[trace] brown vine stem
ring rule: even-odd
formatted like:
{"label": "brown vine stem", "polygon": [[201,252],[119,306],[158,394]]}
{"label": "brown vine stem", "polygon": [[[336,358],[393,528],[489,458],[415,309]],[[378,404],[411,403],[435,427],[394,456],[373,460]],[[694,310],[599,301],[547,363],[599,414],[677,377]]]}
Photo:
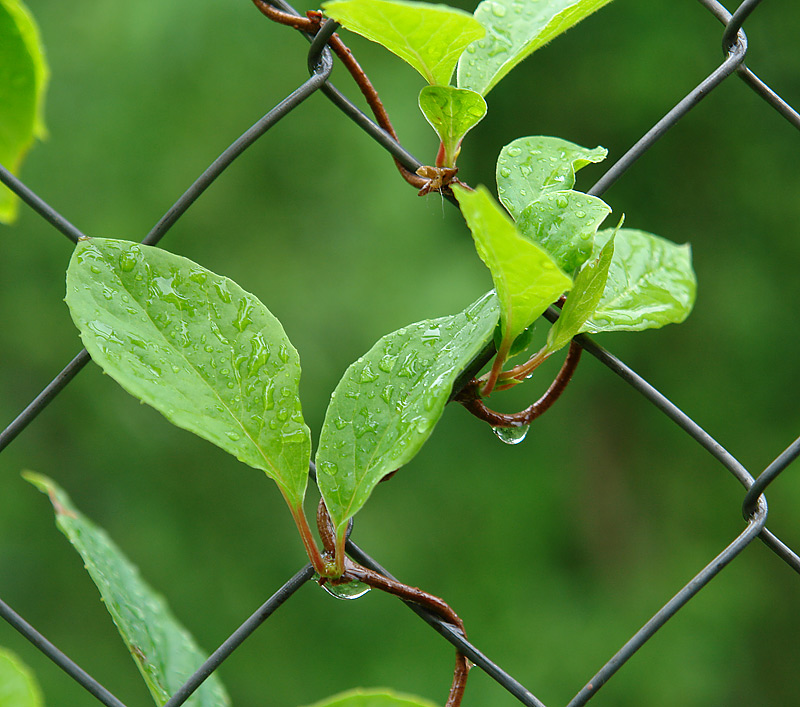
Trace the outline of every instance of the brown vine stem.
{"label": "brown vine stem", "polygon": [[[345,584],[354,581],[358,581],[424,607],[458,629],[461,634],[466,638],[463,622],[453,609],[443,599],[422,590],[386,577],[343,556],[336,558],[336,565],[342,565],[345,569],[339,578],[322,577],[320,583],[328,582],[333,585]],[[459,707],[465,690],[467,678],[471,665],[466,657],[457,650],[454,672],[446,707]],[[324,500],[320,499],[317,510],[317,521],[319,534],[325,549],[326,557],[330,563],[337,549],[336,535]]]}
{"label": "brown vine stem", "polygon": [[541,398],[525,409],[519,412],[511,414],[497,412],[487,407],[482,401],[479,391],[481,385],[480,381],[474,379],[468,383],[455,399],[459,402],[473,415],[495,427],[519,427],[526,426],[549,409],[561,395],[571,379],[582,353],[582,347],[573,339],[563,365],[553,382]]}
{"label": "brown vine stem", "polygon": [[[350,50],[335,32],[328,43],[352,76],[366,100],[379,126],[395,140],[400,141],[376,89]],[[323,18],[323,13],[316,11],[309,11],[306,17],[298,16],[279,10],[264,0],[253,0],[254,4],[265,16],[274,21],[313,35],[319,31]],[[407,169],[398,159],[393,157],[396,166],[402,177],[410,184],[420,190],[421,196],[435,189],[429,186],[431,179],[427,176],[414,173]]]}

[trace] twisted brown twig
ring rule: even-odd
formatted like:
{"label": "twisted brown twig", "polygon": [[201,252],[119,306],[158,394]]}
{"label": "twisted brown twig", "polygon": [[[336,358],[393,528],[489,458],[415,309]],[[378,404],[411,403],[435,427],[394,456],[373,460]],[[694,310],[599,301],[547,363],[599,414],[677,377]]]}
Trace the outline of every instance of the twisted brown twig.
{"label": "twisted brown twig", "polygon": [[[350,50],[342,41],[338,34],[334,33],[328,43],[352,76],[366,100],[378,125],[396,141],[400,141],[376,89]],[[423,166],[415,173],[406,168],[397,158],[393,157],[396,166],[402,177],[410,184],[418,189],[421,196],[434,191],[447,192],[449,184],[455,181],[456,168],[444,168]],[[256,7],[268,18],[278,23],[293,27],[310,35],[316,35],[322,25],[323,15],[320,11],[309,11],[304,17],[287,13],[275,7],[265,0],[252,0]]]}
{"label": "twisted brown twig", "polygon": [[[354,581],[358,581],[396,596],[404,600],[421,605],[453,626],[466,638],[463,622],[453,609],[442,599],[425,591],[384,576],[345,557],[343,563],[345,572],[338,578],[320,578],[320,584],[327,582],[335,586]],[[466,657],[456,649],[456,658],[453,678],[447,702],[445,707],[459,707],[465,690],[467,678],[471,665]],[[318,530],[328,559],[332,560],[336,550],[336,538],[329,514],[323,499],[320,500],[317,510]]]}

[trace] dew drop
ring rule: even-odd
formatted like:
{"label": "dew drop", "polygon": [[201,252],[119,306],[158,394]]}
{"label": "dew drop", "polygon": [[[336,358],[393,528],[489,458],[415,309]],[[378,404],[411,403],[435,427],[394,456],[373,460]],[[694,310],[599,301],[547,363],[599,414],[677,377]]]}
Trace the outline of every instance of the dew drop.
{"label": "dew drop", "polygon": [[232,441],[236,442],[240,440],[240,435],[234,432],[230,431],[226,433],[228,438]]}
{"label": "dew drop", "polygon": [[529,424],[517,427],[492,427],[493,431],[500,440],[506,444],[513,445],[521,443],[525,438],[529,429]]}
{"label": "dew drop", "polygon": [[333,585],[327,582],[321,585],[323,589],[333,597],[343,600],[352,600],[360,598],[370,591],[370,587],[362,582],[352,581],[345,584]]}
{"label": "dew drop", "polygon": [[508,149],[508,155],[512,157],[517,157],[521,154],[522,150],[518,146],[514,146]]}
{"label": "dew drop", "polygon": [[501,18],[505,16],[506,10],[505,6],[495,1],[492,5],[492,12],[495,17]]}
{"label": "dew drop", "polygon": [[122,252],[119,257],[119,265],[120,269],[124,272],[129,272],[133,270],[136,264],[137,260],[136,255],[132,252]]}
{"label": "dew drop", "polygon": [[506,178],[510,177],[511,173],[511,170],[507,167],[502,167],[500,171],[500,173],[501,177]]}

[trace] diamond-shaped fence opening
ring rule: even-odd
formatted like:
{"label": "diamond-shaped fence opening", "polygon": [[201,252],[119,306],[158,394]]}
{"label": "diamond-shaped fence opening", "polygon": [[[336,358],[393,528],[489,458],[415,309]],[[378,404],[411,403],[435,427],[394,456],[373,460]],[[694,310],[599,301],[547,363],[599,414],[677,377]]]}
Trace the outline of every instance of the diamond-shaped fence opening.
{"label": "diamond-shaped fence opening", "polygon": [[[715,269],[733,268],[717,279],[708,272],[709,293],[717,296],[707,312],[731,324],[723,335],[676,335],[652,340],[663,365],[641,360],[641,350],[631,349],[637,364],[630,366],[591,337],[581,337],[588,380],[602,388],[603,396],[584,395],[573,390],[574,400],[527,452],[498,448],[498,466],[517,466],[515,478],[500,468],[480,468],[449,442],[419,462],[434,469],[448,461],[453,474],[446,493],[415,476],[405,485],[392,481],[405,508],[389,511],[388,519],[364,514],[353,539],[375,549],[396,534],[407,539],[391,567],[402,566],[405,555],[423,556],[438,568],[431,575],[446,589],[449,568],[473,562],[472,569],[454,571],[463,604],[473,594],[470,611],[442,591],[460,611],[475,643],[413,602],[407,605],[497,684],[476,679],[475,695],[509,705],[671,703],[663,684],[689,704],[790,704],[795,690],[789,682],[799,645],[770,645],[770,627],[753,626],[754,617],[779,626],[783,621],[796,625],[796,586],[789,568],[800,574],[800,558],[791,547],[796,532],[791,506],[780,498],[783,488],[790,499],[792,488],[778,484],[768,496],[780,510],[774,528],[764,493],[800,453],[800,438],[787,446],[782,429],[796,429],[796,358],[790,339],[781,333],[796,328],[796,283],[780,277],[795,273],[798,208],[797,191],[773,187],[778,182],[797,186],[797,160],[766,152],[771,142],[763,137],[785,130],[787,144],[797,151],[800,115],[755,73],[749,62],[757,53],[744,33],[758,13],[781,3],[744,2],[732,13],[714,0],[701,0],[693,9],[720,21],[715,38],[724,47],[718,65],[696,66],[697,84],[682,86],[683,98],[675,102],[675,83],[691,73],[672,69],[683,65],[700,32],[694,24],[685,38],[680,35],[687,9],[664,5],[663,18],[671,39],[628,69],[656,87],[643,106],[627,105],[626,112],[663,116],[637,140],[628,132],[622,138],[631,146],[599,177],[589,193],[601,196],[618,182],[634,181],[626,210],[658,214],[689,208],[683,203],[662,203],[658,181],[685,180],[684,194],[696,189],[706,209],[695,217],[701,240],[698,267],[702,302],[705,273]],[[2,466],[9,480],[22,465],[54,465],[62,451],[41,452],[46,442],[64,451],[64,464],[74,477],[64,476],[67,488],[95,500],[88,509],[102,515],[102,508],[127,508],[126,493],[152,493],[152,515],[144,504],[131,498],[134,509],[125,519],[138,527],[129,531],[128,548],[138,542],[155,549],[147,561],[155,574],[168,577],[171,558],[182,553],[198,565],[219,566],[211,579],[200,571],[175,580],[181,589],[162,585],[163,591],[182,594],[188,606],[221,605],[221,613],[203,628],[202,613],[189,622],[206,643],[217,641],[219,647],[167,704],[180,705],[224,662],[260,665],[260,654],[241,646],[251,636],[270,632],[270,617],[284,602],[301,603],[299,591],[313,578],[310,566],[293,573],[284,559],[270,561],[271,544],[287,544],[289,557],[300,557],[278,518],[244,526],[260,537],[241,550],[214,541],[214,523],[243,523],[223,494],[225,481],[195,468],[228,464],[204,445],[184,452],[180,458],[155,458],[147,451],[148,439],[121,450],[118,441],[108,442],[104,417],[134,438],[141,429],[162,431],[164,426],[147,412],[92,410],[94,390],[111,384],[92,373],[86,351],[65,357],[65,367],[37,394],[50,360],[38,352],[50,348],[60,351],[75,340],[48,339],[48,328],[59,334],[70,329],[64,308],[57,310],[13,271],[5,269],[6,304],[17,298],[41,307],[41,322],[9,315],[7,341],[17,341],[17,350],[4,361],[7,400],[31,398],[0,436],[0,449],[9,461]],[[264,103],[253,86],[290,85],[289,93],[218,156],[141,239],[153,245],[173,230],[170,248],[196,258],[212,251],[208,241],[192,242],[192,229],[202,227],[205,212],[194,218],[189,208],[200,198],[216,201],[215,238],[226,241],[222,264],[203,263],[219,271],[239,268],[242,278],[263,274],[267,286],[286,294],[287,325],[290,315],[304,307],[328,312],[319,296],[336,281],[336,269],[345,281],[353,275],[348,263],[371,245],[347,239],[348,220],[355,209],[380,237],[381,217],[409,208],[403,201],[399,208],[378,194],[372,204],[371,181],[396,178],[384,170],[365,175],[360,165],[353,171],[347,162],[358,161],[362,150],[367,165],[382,148],[413,172],[422,164],[350,101],[344,75],[325,43],[336,26],[332,22],[314,40],[308,52],[309,78],[295,78],[295,65],[303,66],[307,52],[282,37],[290,31],[258,24],[258,36],[268,34],[258,49],[261,59],[226,77],[227,64],[208,81],[229,81],[253,93],[253,106]],[[83,649],[70,651],[69,632],[97,631],[94,618],[59,611],[66,590],[59,578],[73,577],[64,566],[38,567],[37,548],[53,541],[50,535],[15,535],[22,513],[33,513],[34,502],[20,483],[4,482],[3,532],[14,538],[0,555],[0,596],[11,594],[11,605],[0,602],[0,616],[90,694],[64,688],[76,704],[136,705],[144,696],[123,701],[109,690],[129,689],[127,681],[79,666],[104,665]],[[280,662],[279,655],[263,658],[263,667],[248,679],[264,686],[264,700],[289,703],[306,667],[297,658],[309,650],[326,653],[334,675],[348,663],[360,665],[371,681],[399,683],[377,665],[401,661],[404,669],[421,674],[420,685],[426,685],[425,637],[404,625],[412,619],[377,612],[390,609],[356,601],[342,620],[307,602],[280,627],[275,643],[258,643],[258,651],[284,653],[298,664],[292,675],[269,670]],[[75,241],[84,234],[64,215],[70,212],[69,203],[57,210],[32,188],[2,169],[0,179],[45,221],[36,222],[28,215],[15,230],[8,230],[3,248],[10,254],[5,262],[57,270],[55,262],[19,254],[50,248],[54,233]],[[717,233],[703,241],[718,215],[738,212],[736,196],[697,180],[712,173],[721,185],[745,183],[755,197],[781,204],[782,214],[791,214],[786,226],[795,232],[773,239],[770,229],[780,225],[779,217],[753,235],[750,244]],[[214,46],[188,49],[175,33],[181,31],[179,21],[165,30],[150,7],[135,21],[138,8],[130,8],[129,57],[148,44],[144,37],[170,47],[164,56],[186,63],[176,75],[193,81],[206,81],[191,65],[192,52],[214,52]],[[181,114],[181,90],[175,85],[175,106],[152,105],[143,83],[143,140],[158,140],[158,122],[177,118],[185,123],[186,154],[196,161],[195,131],[200,141],[220,132],[207,114]],[[94,163],[103,165],[93,183],[115,179],[113,130],[99,131],[97,154],[71,154],[57,181],[79,181]],[[352,320],[369,308],[363,303],[343,325],[332,325],[320,316],[299,327],[299,338],[309,347],[349,334],[359,344],[369,345],[369,337]],[[192,526],[198,532],[197,544],[173,543],[168,535],[178,522],[158,493],[183,501],[208,518]],[[87,196],[82,213],[92,212],[90,236],[144,218],[138,212],[118,215],[107,213],[113,205]],[[172,164],[154,164],[142,173],[142,200],[149,204],[182,172]],[[164,464],[164,476],[146,480],[147,489],[134,480],[114,478],[114,456],[136,456],[135,465]],[[742,114],[758,118],[744,125],[732,110],[727,123],[704,123],[703,101],[722,93]],[[737,660],[742,683],[732,687],[698,678],[698,673],[720,660]],[[106,465],[105,487],[98,490],[99,478],[80,476],[81,460],[67,461],[68,452],[94,450]],[[258,498],[243,518],[258,505],[275,509],[261,496],[257,475],[225,468],[218,473]],[[406,291],[419,285],[405,274],[396,280],[388,267],[384,275],[365,273],[368,288]],[[246,184],[215,180],[239,157],[253,160],[247,176],[263,175],[263,181]],[[674,389],[680,391],[683,410],[636,371],[641,365],[667,380],[675,372]],[[682,142],[682,127],[689,124],[695,134],[726,135],[729,152]],[[263,203],[263,222],[249,222],[224,206],[239,199]],[[234,588],[238,562],[250,562],[265,580],[250,590]],[[758,349],[759,359],[742,350],[741,331],[757,327],[774,346]],[[579,75],[555,78],[542,72],[542,92],[535,97],[547,101],[547,84],[580,94]],[[705,421],[745,416],[730,439],[717,441]],[[359,649],[360,622],[371,621],[385,627],[380,645]],[[375,141],[363,139],[349,149],[336,148],[335,130],[352,130],[352,123]],[[528,527],[503,527],[502,517],[518,504],[529,503]],[[751,262],[747,255],[735,262],[736,250],[753,248],[753,263],[769,261],[774,270],[758,276],[737,262]],[[798,60],[796,45],[771,44],[769,30],[758,27],[759,41],[770,43],[767,51]],[[636,449],[625,463],[636,465],[636,481],[614,469],[620,445]],[[774,434],[748,435],[748,418],[784,422]],[[282,144],[284,121],[296,120],[303,125],[304,143]],[[282,178],[287,159],[304,162],[302,183],[288,186]],[[52,9],[51,23],[66,22],[64,32],[77,32],[80,14]],[[289,242],[249,241],[249,233],[269,233],[272,227],[294,235]],[[204,97],[222,126],[237,122],[210,93]],[[281,259],[299,261],[299,272],[307,268],[307,281],[298,282],[282,271]],[[389,574],[351,540],[350,556],[378,572]],[[355,288],[349,285],[330,291],[332,305],[346,308]],[[99,124],[113,122],[115,109],[109,102],[91,106]],[[660,527],[645,522],[669,506],[673,513],[665,518],[690,527]],[[450,228],[436,202],[415,223],[437,219],[444,231]],[[263,595],[265,603],[235,628],[242,606]],[[785,4],[771,18],[790,27],[797,10]],[[712,402],[694,396],[695,380],[710,379],[704,390],[717,390]],[[425,258],[449,256],[408,233]],[[53,102],[79,104],[82,96],[59,94],[56,62]],[[630,116],[591,115],[594,125],[618,122],[628,126]],[[702,643],[710,637],[727,646],[717,657],[705,654]],[[500,94],[497,103],[509,110],[513,100],[530,101],[530,96]],[[470,272],[455,256],[434,266]],[[90,641],[101,654],[114,635],[105,633]],[[657,169],[638,173],[634,166],[652,154]],[[641,564],[627,583],[616,576],[626,566]],[[493,135],[476,131],[476,143],[494,148]],[[310,354],[315,366],[335,368],[340,364],[325,363],[324,353]],[[573,512],[572,527],[577,528],[573,536],[557,516]],[[555,689],[547,671],[573,680]],[[635,4],[614,6],[617,17],[637,11]],[[515,636],[522,648],[507,652],[504,636]],[[14,587],[35,587],[36,605]],[[493,543],[505,533],[512,551],[504,551]],[[13,631],[0,632],[0,644],[13,644]],[[797,65],[783,69],[797,88]],[[106,405],[130,405],[114,392]],[[626,671],[638,671],[639,681],[626,683]],[[643,209],[632,206],[635,197],[649,199]],[[598,603],[607,603],[598,620],[593,611]],[[37,427],[58,439],[37,438]],[[288,302],[308,296],[309,303],[289,306]],[[741,375],[720,376],[740,365]],[[397,530],[403,512],[412,520]],[[274,3],[286,12],[297,13],[279,0]],[[102,36],[92,60],[102,56]],[[415,307],[427,293],[412,294]],[[54,134],[53,142],[68,140],[68,135]],[[304,394],[314,390],[314,372]],[[487,507],[474,506],[485,493]],[[469,687],[465,704],[476,702]],[[627,80],[608,77],[612,87]],[[47,661],[41,661],[36,672],[46,672]],[[333,679],[331,693],[344,687]],[[88,441],[80,445],[73,438],[83,435]],[[391,262],[391,248],[380,251]],[[57,469],[40,468],[58,478]],[[446,669],[431,665],[431,675]],[[323,95],[338,111],[324,106]],[[758,460],[771,452],[770,464]],[[281,587],[280,572],[290,578]],[[680,166],[669,172],[670,159]],[[402,316],[388,307],[387,316]],[[89,584],[77,588],[89,595]]]}

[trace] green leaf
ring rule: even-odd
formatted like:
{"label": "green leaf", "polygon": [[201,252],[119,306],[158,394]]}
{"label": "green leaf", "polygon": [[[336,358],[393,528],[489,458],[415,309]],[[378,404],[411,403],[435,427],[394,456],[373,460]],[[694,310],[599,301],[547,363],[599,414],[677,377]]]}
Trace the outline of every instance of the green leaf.
{"label": "green leaf", "polygon": [[516,220],[528,204],[540,199],[544,193],[571,190],[575,183],[575,172],[590,163],[598,163],[605,159],[607,152],[603,147],[588,149],[558,138],[546,136],[532,136],[517,139],[504,147],[498,158],[496,172],[499,198]]}
{"label": "green leaf", "polygon": [[344,692],[310,705],[309,707],[437,707],[434,703],[416,696],[401,694],[385,689],[357,689]]}
{"label": "green leaf", "polygon": [[484,98],[473,91],[446,86],[425,86],[419,94],[419,106],[426,119],[438,134],[445,150],[445,167],[453,167],[460,150],[462,139],[470,129],[483,119],[486,113],[487,107]]}
{"label": "green leaf", "polygon": [[[0,0],[0,164],[16,175],[19,171],[23,159],[35,138],[44,138],[46,134],[43,117],[44,95],[49,73],[37,27],[29,11],[20,0]],[[4,185],[0,185],[0,222],[11,223],[16,217],[18,202],[13,193]]]}
{"label": "green leaf", "polygon": [[498,317],[497,299],[491,292],[459,314],[415,323],[383,337],[368,352],[349,367],[333,394],[325,417],[316,458],[318,484],[338,534],[343,532],[349,519],[363,506],[376,485],[385,475],[410,461],[430,435],[451,393],[454,381],[491,340]]}
{"label": "green leaf", "polygon": [[[49,497],[55,511],[57,525],[80,555],[91,578],[100,592],[103,601],[145,681],[157,705],[163,705],[170,697],[206,659],[192,637],[173,615],[164,598],[153,590],[141,577],[138,570],[105,533],[77,510],[66,493],[48,477],[26,471],[23,476]],[[217,676],[211,675],[185,704],[194,707],[226,707],[231,703]]]}
{"label": "green leaf", "polygon": [[521,235],[485,187],[479,186],[477,190],[471,191],[457,185],[453,189],[463,214],[472,233],[478,253],[491,272],[501,306],[501,321],[506,352],[511,343],[522,332],[572,285],[571,279],[561,271],[551,256],[539,246]]}
{"label": "green leaf", "polygon": [[612,209],[599,198],[574,191],[543,193],[540,199],[528,205],[522,212],[517,220],[517,227],[523,235],[535,242],[548,252],[566,273],[572,274],[591,256],[595,235],[600,225]]}
{"label": "green leaf", "polygon": [[[614,252],[604,293],[595,312],[581,328],[582,332],[594,333],[614,330],[637,331],[649,328],[657,328],[669,323],[680,323],[687,317],[693,307],[696,291],[696,279],[691,263],[691,250],[688,244],[678,245],[657,236],[639,230],[620,229],[615,238]],[[595,248],[599,249],[610,239],[613,229],[598,232]]]}
{"label": "green leaf", "polygon": [[585,264],[575,279],[573,287],[563,307],[559,318],[548,332],[547,349],[551,352],[555,352],[570,342],[572,338],[580,332],[584,324],[594,312],[604,292],[614,251],[614,238],[611,237],[596,257]]}
{"label": "green leaf", "polygon": [[380,44],[410,64],[432,85],[448,85],[459,56],[470,43],[484,36],[485,31],[479,22],[468,13],[444,5],[396,0],[333,0],[322,4],[325,13],[346,28]]}
{"label": "green leaf", "polygon": [[537,49],[610,1],[605,0],[482,0],[475,12],[475,17],[487,30],[486,37],[470,45],[460,59],[458,66],[458,86],[471,89],[485,95],[514,67]]}
{"label": "green leaf", "polygon": [[119,240],[93,239],[82,240],[76,247],[67,274],[67,302],[82,339],[93,359],[131,394],[159,410],[169,421],[210,441],[276,481],[291,507],[299,507],[305,491],[310,455],[310,433],[303,420],[298,391],[300,372],[299,358],[278,321],[257,298],[227,278],[214,274],[189,260],[156,248]]}
{"label": "green leaf", "polygon": [[42,698],[41,691],[33,673],[13,652],[0,648],[0,707],[42,707],[44,703]]}

